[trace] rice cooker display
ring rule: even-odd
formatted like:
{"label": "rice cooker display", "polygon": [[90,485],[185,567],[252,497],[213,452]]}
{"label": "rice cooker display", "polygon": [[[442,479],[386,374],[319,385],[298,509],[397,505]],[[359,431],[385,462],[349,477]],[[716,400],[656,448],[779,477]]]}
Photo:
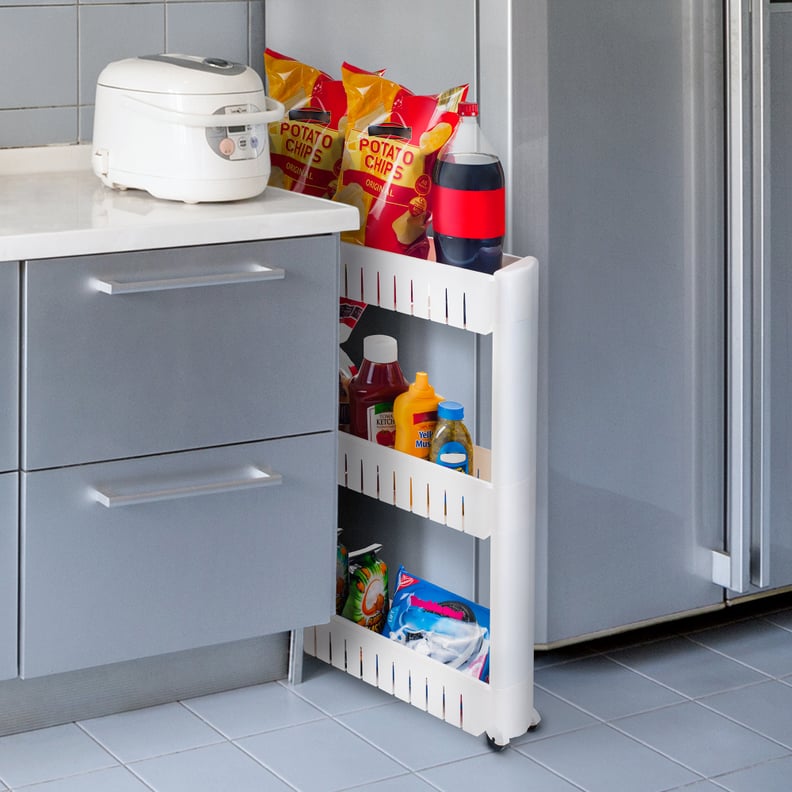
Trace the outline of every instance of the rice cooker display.
{"label": "rice cooker display", "polygon": [[[254,159],[261,155],[264,149],[263,141],[266,139],[262,136],[267,134],[266,125],[236,125],[232,124],[206,128],[206,139],[211,149],[220,157],[225,160],[241,160]],[[215,111],[213,115],[231,115],[238,113],[258,112],[259,108],[252,104],[223,106]]]}

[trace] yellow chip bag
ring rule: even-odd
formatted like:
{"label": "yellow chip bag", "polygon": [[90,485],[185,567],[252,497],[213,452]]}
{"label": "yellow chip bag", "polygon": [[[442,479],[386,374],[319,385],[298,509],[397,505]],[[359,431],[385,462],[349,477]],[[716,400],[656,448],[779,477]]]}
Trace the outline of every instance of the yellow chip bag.
{"label": "yellow chip bag", "polygon": [[347,113],[347,100],[343,82],[313,67],[268,48],[263,55],[269,95],[285,105],[286,117],[269,125],[271,170],[269,184],[293,191],[330,199],[335,193],[341,164]]}
{"label": "yellow chip bag", "polygon": [[426,230],[429,219],[429,196],[432,186],[432,171],[438,152],[451,136],[458,122],[457,107],[467,94],[468,85],[458,86],[440,94],[420,96],[378,74],[363,72],[345,63],[342,67],[342,76],[347,98],[347,124],[345,146],[335,200],[355,206],[360,210],[361,223],[360,230],[341,233],[344,241],[392,251],[420,258],[428,258],[429,246]]}

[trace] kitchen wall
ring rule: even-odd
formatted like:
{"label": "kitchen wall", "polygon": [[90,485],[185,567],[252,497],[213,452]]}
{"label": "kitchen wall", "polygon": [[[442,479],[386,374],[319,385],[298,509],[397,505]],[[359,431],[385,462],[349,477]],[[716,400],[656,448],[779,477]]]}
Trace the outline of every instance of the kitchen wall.
{"label": "kitchen wall", "polygon": [[96,79],[106,63],[126,57],[166,51],[218,56],[252,65],[263,77],[264,0],[198,0],[167,0],[163,2],[68,0],[0,0],[0,121],[0,147],[10,147],[73,143],[91,140]]}

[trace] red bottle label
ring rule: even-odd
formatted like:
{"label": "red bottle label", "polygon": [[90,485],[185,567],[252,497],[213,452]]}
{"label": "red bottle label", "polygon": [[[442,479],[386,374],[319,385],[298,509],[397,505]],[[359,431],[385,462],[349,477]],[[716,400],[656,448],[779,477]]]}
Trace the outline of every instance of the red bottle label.
{"label": "red bottle label", "polygon": [[491,190],[475,191],[459,190],[435,185],[432,190],[433,212],[433,225],[435,233],[468,239],[489,239],[503,236],[505,232],[505,188]]}

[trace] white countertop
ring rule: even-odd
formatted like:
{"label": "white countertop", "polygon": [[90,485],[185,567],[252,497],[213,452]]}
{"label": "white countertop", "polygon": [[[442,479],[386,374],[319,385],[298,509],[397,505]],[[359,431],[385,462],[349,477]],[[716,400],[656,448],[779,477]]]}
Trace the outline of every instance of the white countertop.
{"label": "white countertop", "polygon": [[358,228],[359,214],[354,207],[269,187],[258,197],[241,201],[192,205],[154,198],[140,190],[116,191],[104,186],[90,168],[90,145],[76,145],[18,149],[0,149],[0,261],[43,258],[333,233]]}

